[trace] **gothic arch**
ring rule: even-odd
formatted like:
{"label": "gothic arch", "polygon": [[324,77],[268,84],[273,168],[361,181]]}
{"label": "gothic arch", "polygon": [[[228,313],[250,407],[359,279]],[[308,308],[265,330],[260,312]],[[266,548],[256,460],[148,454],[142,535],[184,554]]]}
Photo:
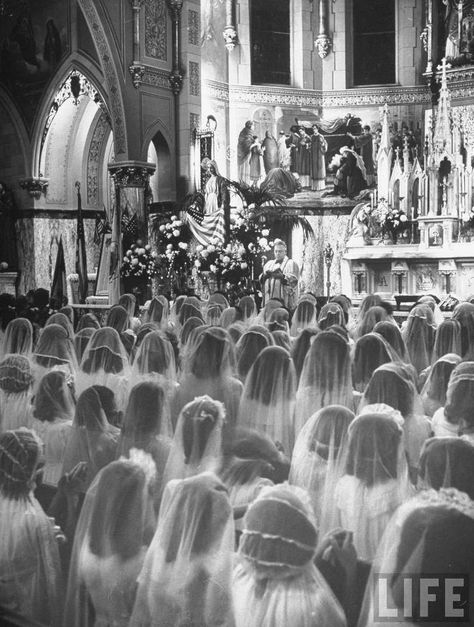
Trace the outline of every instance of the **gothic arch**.
{"label": "gothic arch", "polygon": [[13,127],[16,132],[19,142],[19,147],[21,151],[22,160],[24,165],[24,171],[19,175],[29,176],[31,168],[31,158],[30,141],[28,133],[17,107],[9,95],[4,89],[0,87],[0,109],[3,109],[6,115],[10,120]]}
{"label": "gothic arch", "polygon": [[159,131],[168,145],[170,151],[174,149],[174,142],[172,137],[169,132],[169,128],[160,120],[158,119],[150,125],[149,125],[144,134],[144,138],[141,151],[141,160],[146,161],[148,149],[150,143]]}
{"label": "gothic arch", "polygon": [[123,84],[118,77],[121,77],[119,57],[115,48],[111,45],[114,39],[111,33],[107,31],[97,9],[94,0],[78,0],[78,4],[89,27],[100,61],[108,96],[109,107],[115,146],[115,155],[118,160],[126,159],[128,155],[128,146],[125,119],[125,111],[122,93]]}
{"label": "gothic arch", "polygon": [[38,176],[43,142],[43,135],[52,104],[58,92],[69,76],[74,70],[85,76],[101,97],[108,111],[110,111],[108,99],[108,95],[103,87],[104,79],[99,69],[85,57],[80,53],[76,53],[66,59],[64,63],[60,66],[52,79],[49,83],[42,98],[42,102],[37,114],[33,128],[32,137],[32,162],[31,167],[33,176]]}

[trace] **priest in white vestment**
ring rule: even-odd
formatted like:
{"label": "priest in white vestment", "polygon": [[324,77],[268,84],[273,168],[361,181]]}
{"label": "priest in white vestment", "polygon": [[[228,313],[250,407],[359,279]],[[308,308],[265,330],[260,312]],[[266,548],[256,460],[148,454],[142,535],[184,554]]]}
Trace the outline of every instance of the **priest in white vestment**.
{"label": "priest in white vestment", "polygon": [[298,289],[299,269],[297,264],[287,256],[287,248],[285,243],[279,239],[274,240],[274,259],[267,262],[264,266],[262,274],[260,278],[262,285],[264,304],[273,298],[281,299],[285,307],[292,311],[296,306],[298,295]]}

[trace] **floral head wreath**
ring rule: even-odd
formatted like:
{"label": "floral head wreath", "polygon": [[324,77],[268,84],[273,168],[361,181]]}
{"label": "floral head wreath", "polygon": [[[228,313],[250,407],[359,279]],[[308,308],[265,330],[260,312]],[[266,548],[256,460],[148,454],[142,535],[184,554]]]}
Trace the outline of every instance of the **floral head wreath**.
{"label": "floral head wreath", "polygon": [[209,419],[215,422],[223,423],[225,419],[225,407],[222,403],[213,399],[207,395],[197,397],[183,408],[183,416],[188,419],[192,419],[196,421],[201,421]]}
{"label": "floral head wreath", "polygon": [[[419,507],[432,506],[455,510],[465,515],[474,520],[474,503],[466,493],[460,491],[455,488],[441,488],[440,490],[428,489],[421,492],[413,499],[407,503],[407,507],[409,504],[417,508]],[[412,511],[412,507],[407,508]]]}

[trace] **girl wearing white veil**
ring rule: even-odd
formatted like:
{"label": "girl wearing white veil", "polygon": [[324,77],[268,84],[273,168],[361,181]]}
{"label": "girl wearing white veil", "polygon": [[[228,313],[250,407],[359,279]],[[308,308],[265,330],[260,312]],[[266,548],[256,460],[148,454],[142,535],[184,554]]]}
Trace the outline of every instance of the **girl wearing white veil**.
{"label": "girl wearing white veil", "polygon": [[332,504],[336,484],[345,472],[347,453],[348,428],[354,417],[354,413],[345,407],[337,405],[330,405],[320,410],[310,417],[298,435],[293,452],[289,478],[290,484],[298,486],[308,491],[312,504],[314,513],[318,522],[319,537],[323,538],[327,533],[337,527]]}
{"label": "girl wearing white veil", "polygon": [[435,436],[455,436],[459,434],[460,424],[462,420],[469,416],[472,411],[474,395],[474,362],[460,362],[453,370],[450,376],[446,393],[446,401],[444,407],[440,407],[433,415],[432,422],[432,431]]}
{"label": "girl wearing white veil", "polygon": [[445,355],[454,353],[459,356],[462,354],[461,335],[461,325],[458,320],[448,319],[442,322],[436,329],[432,360],[433,363]]}
{"label": "girl wearing white veil", "polygon": [[[196,339],[196,343],[189,346],[190,350],[185,357],[184,371],[174,398],[172,415],[174,423],[179,413],[184,406],[195,398],[204,394],[224,404],[227,418],[226,431],[229,436],[237,418],[240,398],[242,391],[242,383],[233,376],[235,362],[234,347],[227,331],[218,327],[209,327],[200,332]],[[194,331],[199,332],[199,328]]]}
{"label": "girl wearing white veil", "polygon": [[74,376],[77,374],[78,366],[72,336],[69,336],[67,330],[62,326],[56,324],[52,324],[44,327],[40,334],[39,339],[33,353],[33,360],[36,372],[35,377],[37,383],[43,376],[52,369],[60,369]]}
{"label": "girl wearing white veil", "polygon": [[34,371],[31,363],[27,356],[12,354],[5,357],[0,363],[0,432],[21,427],[31,427],[33,419],[31,403],[32,399],[34,376]]}
{"label": "girl wearing white veil", "polygon": [[221,462],[222,454],[222,434],[225,418],[225,409],[222,403],[214,400],[208,396],[202,396],[196,398],[181,410],[176,427],[173,440],[164,475],[163,486],[171,479],[181,479],[207,471],[217,472]]}
{"label": "girl wearing white veil", "polygon": [[317,541],[317,528],[306,491],[285,485],[263,488],[244,516],[243,529],[233,575],[233,595],[235,623],[236,627],[281,627],[285,626],[312,627],[344,627],[346,623],[344,612],[314,563]]}
{"label": "girl wearing white veil", "polygon": [[134,459],[114,461],[101,470],[87,492],[76,530],[69,573],[64,622],[67,627],[128,627],[135,598],[136,580],[140,572],[148,545],[154,532],[155,520],[148,488],[154,472],[153,463],[144,456],[136,455]]}
{"label": "girl wearing white veil", "polygon": [[340,326],[345,328],[345,324],[344,313],[341,306],[337,303],[331,302],[326,304],[322,307],[317,320],[317,326],[322,330],[326,330],[335,325]]}
{"label": "girl wearing white veil", "polygon": [[257,357],[247,376],[239,408],[238,426],[251,428],[268,435],[270,439],[280,444],[286,455],[291,456],[295,435],[294,416],[296,388],[297,384],[296,373],[290,354],[284,349],[277,346],[264,348]]}
{"label": "girl wearing white veil", "polygon": [[87,471],[82,484],[78,487],[78,492],[85,493],[100,469],[115,460],[120,430],[108,422],[105,412],[102,406],[99,393],[92,387],[87,389],[79,396],[76,406],[71,435],[68,442],[64,456],[64,461],[62,474],[68,473],[80,462],[87,462]]}
{"label": "girl wearing white veil", "polygon": [[371,331],[356,340],[352,368],[352,379],[354,388],[358,393],[363,393],[374,371],[381,365],[394,361],[398,361],[398,356],[385,339],[380,335]]}
{"label": "girl wearing white veil", "polygon": [[169,306],[168,300],[163,296],[161,295],[152,299],[148,308],[144,315],[143,322],[145,323],[149,322],[157,324],[159,328],[165,328],[168,326]]}
{"label": "girl wearing white veil", "polygon": [[81,367],[76,379],[77,392],[80,393],[92,385],[103,385],[113,390],[115,395],[116,401],[120,409],[124,409],[130,381],[130,368],[127,354],[117,331],[109,327],[105,327],[95,331],[89,342],[81,362]]}
{"label": "girl wearing white veil", "polygon": [[142,381],[148,380],[152,380],[158,383],[166,390],[168,398],[173,394],[176,386],[177,376],[174,351],[170,342],[160,331],[151,331],[144,338],[136,352],[132,368],[131,385],[133,386]]}
{"label": "girl wearing white veil", "polygon": [[56,491],[61,476],[64,460],[65,451],[72,432],[72,420],[74,415],[75,401],[65,373],[61,371],[51,371],[41,379],[34,400],[34,420],[32,426],[44,444],[44,454],[45,462],[42,475],[42,483],[36,491],[36,496],[46,511]]}
{"label": "girl wearing white veil", "polygon": [[474,501],[474,447],[470,442],[458,437],[432,437],[426,441],[420,456],[418,472],[418,489],[429,489],[454,488],[465,493]]}
{"label": "girl wearing white veil", "polygon": [[0,603],[2,607],[16,612],[23,617],[25,626],[38,621],[43,625],[54,627],[60,627],[62,606],[61,585],[61,571],[58,547],[53,525],[34,496],[35,481],[42,462],[41,449],[42,445],[35,433],[25,428],[14,431],[7,431],[0,435]]}
{"label": "girl wearing white veil", "polygon": [[161,489],[164,472],[170,450],[172,433],[169,412],[164,391],[156,382],[144,381],[136,385],[132,388],[124,418],[122,430],[118,446],[118,456],[129,457],[131,449],[139,449],[151,455],[156,467],[156,482],[153,486],[158,502],[161,495]]}
{"label": "girl wearing white veil", "polygon": [[432,354],[435,338],[436,325],[435,324],[432,311],[427,304],[415,306],[411,311],[408,317],[406,326],[403,331],[403,335],[410,357],[411,362],[419,374],[432,363]]}
{"label": "girl wearing white veil", "polygon": [[58,312],[51,315],[47,320],[45,324],[45,327],[55,324],[61,326],[66,330],[68,337],[72,339],[74,336],[74,328],[72,323],[70,319],[67,315],[63,313]]}
{"label": "girl wearing white veil", "polygon": [[166,486],[156,533],[147,552],[142,570],[139,576],[136,601],[129,627],[180,627],[187,625],[214,627],[232,627],[234,623],[232,613],[231,581],[234,532],[232,509],[224,486],[213,473],[206,473],[179,481],[172,481]]}
{"label": "girl wearing white veil", "polygon": [[256,318],[258,313],[256,305],[255,300],[253,296],[247,295],[240,298],[237,308],[240,314],[240,319],[245,326],[251,326],[254,322]]}
{"label": "girl wearing white veil", "polygon": [[310,301],[300,301],[297,306],[292,318],[291,328],[290,332],[292,337],[297,337],[301,331],[309,327],[312,328],[317,328],[317,320],[316,322],[317,314],[316,307],[314,303]]}
{"label": "girl wearing white veil", "polygon": [[84,354],[90,339],[94,333],[96,329],[90,327],[86,327],[75,334],[74,339],[74,345],[78,362],[80,363]]}
{"label": "girl wearing white veil", "polygon": [[365,408],[367,413],[358,416],[350,425],[347,457],[345,473],[335,486],[334,503],[339,519],[339,526],[353,532],[354,543],[359,559],[372,561],[388,522],[396,509],[412,495],[402,438],[402,419],[399,413],[387,407],[376,406]]}
{"label": "girl wearing white veil", "polygon": [[341,335],[330,331],[323,331],[316,336],[310,347],[305,359],[296,397],[296,433],[298,433],[308,418],[320,409],[326,406],[335,404],[342,405],[352,410],[354,405],[354,400],[352,386],[350,349],[348,344]]}
{"label": "girl wearing white veil", "polygon": [[[452,488],[443,489],[438,492],[426,489],[399,509],[390,524],[377,552],[366,592],[365,605],[359,621],[359,627],[382,627],[387,625],[387,618],[379,617],[376,609],[383,593],[387,609],[397,610],[388,621],[395,627],[413,627],[420,624],[428,624],[434,627],[456,623],[447,620],[444,594],[421,597],[420,577],[431,578],[442,575],[447,578],[465,575],[468,585],[456,589],[455,607],[467,608],[473,593],[474,569],[474,504],[466,495]],[[474,619],[471,614],[462,624],[474,625]],[[407,593],[406,578],[411,594]]]}
{"label": "girl wearing white veil", "polygon": [[31,357],[33,346],[33,328],[31,322],[25,318],[17,318],[10,321],[6,328],[1,351],[0,356],[5,356],[9,354],[22,354],[29,358]]}
{"label": "girl wearing white veil", "polygon": [[401,364],[393,363],[386,363],[375,370],[366,388],[358,409],[359,413],[366,405],[377,404],[385,404],[400,412],[404,420],[403,427],[403,440],[410,468],[411,477],[414,478],[419,457],[424,441],[428,438],[431,432],[431,426],[429,420],[425,417],[422,403],[414,384],[407,377]]}
{"label": "girl wearing white veil", "polygon": [[460,362],[461,358],[458,354],[448,353],[441,357],[433,363],[430,369],[429,374],[420,394],[424,411],[427,416],[432,417],[437,410],[445,405],[447,389],[450,377],[453,370]]}
{"label": "girl wearing white veil", "polygon": [[237,372],[240,379],[244,384],[248,373],[255,362],[257,357],[263,349],[273,344],[272,336],[268,335],[268,336],[256,330],[248,329],[242,336],[237,343],[236,348]]}

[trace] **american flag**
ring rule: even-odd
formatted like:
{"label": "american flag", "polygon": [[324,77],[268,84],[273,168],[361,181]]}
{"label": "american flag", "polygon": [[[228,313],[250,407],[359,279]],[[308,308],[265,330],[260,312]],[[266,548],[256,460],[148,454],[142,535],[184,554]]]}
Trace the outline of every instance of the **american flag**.
{"label": "american flag", "polygon": [[78,275],[78,297],[80,303],[85,303],[88,292],[88,283],[87,268],[86,249],[84,228],[82,212],[82,206],[80,190],[80,184],[78,181],[74,184],[77,189],[77,201],[78,205],[77,214],[77,234],[76,257],[76,271]]}
{"label": "american flag", "polygon": [[96,245],[100,245],[102,236],[105,233],[111,233],[111,227],[106,217],[105,208],[104,210],[104,217],[102,218],[98,216],[96,218],[94,234],[94,238],[93,240]]}
{"label": "american flag", "polygon": [[208,215],[204,215],[200,214],[195,217],[189,207],[187,214],[187,220],[191,231],[193,235],[200,244],[206,246],[209,244],[223,244],[225,240],[225,226],[224,211],[220,210]]}

